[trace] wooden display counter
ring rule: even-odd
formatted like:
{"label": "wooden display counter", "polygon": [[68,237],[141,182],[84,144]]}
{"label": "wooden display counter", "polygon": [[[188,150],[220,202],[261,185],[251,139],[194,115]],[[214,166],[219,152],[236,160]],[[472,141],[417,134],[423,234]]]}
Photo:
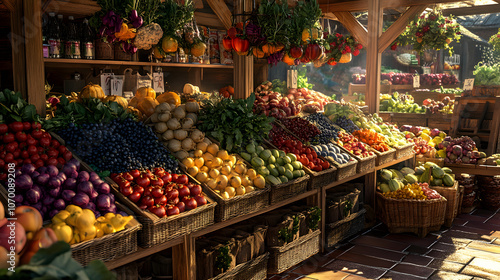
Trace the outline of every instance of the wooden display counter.
{"label": "wooden display counter", "polygon": [[437,113],[435,114],[426,113],[428,114],[403,113],[381,112],[380,111],[379,116],[385,121],[397,124],[399,126],[405,125],[422,126],[432,128],[436,128],[442,131],[447,132],[451,130],[451,122],[454,115]]}

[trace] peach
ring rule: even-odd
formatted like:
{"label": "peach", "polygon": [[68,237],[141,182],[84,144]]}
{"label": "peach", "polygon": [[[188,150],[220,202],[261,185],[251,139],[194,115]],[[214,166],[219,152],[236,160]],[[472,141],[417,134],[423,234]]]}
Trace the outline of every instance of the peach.
{"label": "peach", "polygon": [[29,206],[20,206],[15,209],[15,214],[18,222],[22,224],[24,228],[27,232],[35,232],[42,228],[43,223],[43,219],[39,211],[33,207]]}
{"label": "peach", "polygon": [[[17,266],[19,260],[19,256],[15,253],[11,255],[8,255],[11,253],[4,247],[0,246],[0,269],[6,269],[12,266],[12,264],[16,264],[14,265]],[[14,261],[14,263],[8,263],[12,261]]]}
{"label": "peach", "polygon": [[1,202],[0,205],[0,220],[2,220],[5,216],[5,209],[3,204]]}
{"label": "peach", "polygon": [[26,243],[26,237],[25,230],[21,223],[14,221],[9,221],[0,228],[0,246],[4,247],[10,251],[11,246],[15,246],[15,252],[18,253],[22,250]]}
{"label": "peach", "polygon": [[41,228],[35,235],[31,241],[29,241],[26,250],[23,254],[21,258],[21,264],[28,264],[35,253],[41,248],[48,248],[54,243],[58,241],[57,237],[54,231],[50,228]]}

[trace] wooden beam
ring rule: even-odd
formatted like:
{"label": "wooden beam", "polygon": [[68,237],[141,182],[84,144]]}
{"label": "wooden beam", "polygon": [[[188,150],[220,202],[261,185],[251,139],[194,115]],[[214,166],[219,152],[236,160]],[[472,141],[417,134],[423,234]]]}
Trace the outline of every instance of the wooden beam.
{"label": "wooden beam", "polygon": [[24,18],[25,50],[27,60],[26,61],[26,77],[30,77],[27,80],[27,90],[28,102],[35,105],[38,113],[43,117],[45,116],[46,99],[45,96],[45,78],[43,52],[42,37],[41,0],[23,0]]}
{"label": "wooden beam", "polygon": [[16,2],[15,0],[2,0],[2,2],[10,12],[13,12],[15,8]]}
{"label": "wooden beam", "polygon": [[231,17],[232,13],[231,12],[223,0],[207,0],[207,1],[209,5],[218,17],[223,24],[226,29],[229,29],[232,25]]}
{"label": "wooden beam", "polygon": [[381,54],[378,48],[378,43],[381,33],[382,35],[383,14],[383,10],[380,5],[382,0],[371,0],[369,5],[368,16],[368,40],[367,51],[366,74],[366,97],[365,99],[370,113],[378,112],[379,106],[380,81],[381,63]]}
{"label": "wooden beam", "polygon": [[326,13],[322,15],[322,17],[328,19],[338,21],[340,20],[332,13]]}
{"label": "wooden beam", "polygon": [[[353,12],[360,11],[364,11],[368,10],[369,5],[371,1],[361,0],[355,0],[351,1],[345,0],[341,1],[326,3],[320,4],[320,7],[323,13],[333,12],[340,11]],[[424,5],[429,5],[441,3],[460,2],[456,0],[381,0],[380,9],[391,8],[404,7]]]}
{"label": "wooden beam", "polygon": [[492,4],[490,5],[485,5],[469,7],[452,8],[443,10],[443,15],[447,16],[451,15],[458,16],[463,16],[481,14],[495,13],[499,13],[500,11],[500,4]]}
{"label": "wooden beam", "polygon": [[403,32],[408,24],[415,16],[419,15],[426,9],[427,5],[422,5],[418,6],[413,6],[409,8],[389,27],[380,37],[378,41],[378,51],[381,53]]}
{"label": "wooden beam", "polygon": [[333,12],[333,13],[347,30],[364,46],[367,46],[368,42],[367,40],[368,34],[366,28],[349,12]]}
{"label": "wooden beam", "polygon": [[200,12],[195,12],[194,14],[197,24],[204,26],[220,29],[225,29],[225,27],[220,20],[215,14],[212,14]]}
{"label": "wooden beam", "polygon": [[25,43],[23,24],[23,1],[16,1],[15,6],[10,15],[11,29],[11,33],[9,37],[11,43],[12,51],[12,66],[13,74],[14,90],[22,93],[23,97],[26,98],[27,96],[26,85],[26,70]]}
{"label": "wooden beam", "polygon": [[[234,98],[241,99],[246,99],[254,89],[254,60],[253,56],[243,55],[239,55],[235,52],[233,52],[234,70],[233,82],[234,84]],[[252,11],[252,1],[244,0],[237,0],[235,3],[235,10],[236,14],[241,14]],[[240,16],[235,20],[242,21],[246,20],[246,16]]]}
{"label": "wooden beam", "polygon": [[74,18],[89,16],[93,14],[101,9],[97,2],[93,0],[50,0],[45,6],[44,12],[52,12],[65,15],[71,15],[76,17]]}

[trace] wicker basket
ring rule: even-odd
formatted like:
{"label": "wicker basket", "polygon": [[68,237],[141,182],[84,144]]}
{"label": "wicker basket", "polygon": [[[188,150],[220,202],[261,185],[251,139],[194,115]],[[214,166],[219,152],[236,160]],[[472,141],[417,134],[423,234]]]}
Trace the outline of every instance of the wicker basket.
{"label": "wicker basket", "polygon": [[365,228],[365,217],[366,209],[360,209],[360,211],[350,215],[344,219],[331,224],[327,224],[325,228],[326,232],[326,247],[330,247],[334,246],[341,241],[350,237],[354,235]]}
{"label": "wicker basket", "polygon": [[387,151],[383,152],[378,151],[374,149],[371,150],[377,155],[376,160],[376,166],[378,166],[386,164],[391,162],[395,160],[396,150],[391,148]]}
{"label": "wicker basket", "polygon": [[471,95],[475,97],[480,97],[485,96],[489,97],[500,96],[500,86],[496,85],[484,86],[477,86],[475,85],[472,90]]}
{"label": "wicker basket", "polygon": [[268,273],[273,274],[279,274],[293,266],[318,253],[320,248],[320,230],[316,230],[293,241],[283,246],[277,247],[269,247],[270,257],[268,267]]}
{"label": "wicker basket", "polygon": [[356,158],[358,162],[357,167],[357,173],[364,173],[374,169],[376,165],[376,161],[377,155],[375,154],[373,155],[368,157],[364,157],[362,158],[357,156],[353,156]]}
{"label": "wicker basket", "polygon": [[416,161],[421,163],[423,164],[427,162],[432,162],[441,167],[444,167],[444,158],[432,158],[416,156]]}
{"label": "wicker basket", "polygon": [[[98,238],[91,240],[75,244],[71,246],[72,252],[72,257],[80,263],[85,266],[93,260],[97,259],[104,262],[113,260],[135,252],[137,251],[137,241],[138,233],[142,226],[136,219],[132,219],[126,226],[124,230]],[[132,215],[132,212],[121,204],[117,203],[118,208]]]}
{"label": "wicker basket", "polygon": [[353,160],[349,162],[343,164],[339,164],[339,163],[334,161],[333,163],[336,167],[337,168],[336,177],[336,181],[340,181],[353,176],[356,174],[357,166],[358,163],[356,159],[353,158]]}
{"label": "wicker basket", "polygon": [[457,183],[456,180],[454,186],[450,187],[429,186],[430,188],[436,190],[440,194],[447,199],[446,213],[444,223],[445,227],[451,227],[454,219],[458,213],[460,201],[460,193],[458,185],[458,181]]}
{"label": "wicker basket", "polygon": [[266,253],[249,261],[238,265],[232,269],[224,273],[220,274],[214,277],[209,280],[253,280],[262,280],[267,278],[267,270],[269,257],[269,253]]}
{"label": "wicker basket", "polygon": [[377,192],[377,210],[378,216],[389,229],[391,233],[413,232],[421,237],[425,237],[429,232],[439,230],[444,223],[447,200],[443,197],[439,199],[427,200],[394,199],[384,197],[381,193]]}
{"label": "wicker basket", "polygon": [[289,182],[277,185],[271,187],[270,196],[270,205],[287,199],[303,193],[307,191],[307,189],[309,182],[309,174],[304,176],[290,181]]}
{"label": "wicker basket", "polygon": [[402,146],[398,146],[394,147],[396,150],[395,159],[397,160],[404,157],[411,155],[413,152],[414,154],[414,148],[413,150],[414,145],[413,143],[409,143],[407,144]]}

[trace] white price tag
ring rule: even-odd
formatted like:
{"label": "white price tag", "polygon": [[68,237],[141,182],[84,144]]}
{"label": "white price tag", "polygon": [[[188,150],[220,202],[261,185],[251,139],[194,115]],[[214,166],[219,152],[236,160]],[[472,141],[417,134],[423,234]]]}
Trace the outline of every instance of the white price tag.
{"label": "white price tag", "polygon": [[297,88],[297,78],[298,74],[297,70],[288,70],[287,73],[287,87],[290,88]]}
{"label": "white price tag", "polygon": [[158,93],[163,93],[164,91],[164,77],[163,72],[157,72],[153,73],[153,89]]}
{"label": "white price tag", "polygon": [[470,78],[472,79],[465,79],[464,84],[463,90],[472,90],[474,85],[474,78]]}
{"label": "white price tag", "polygon": [[111,73],[101,73],[100,77],[100,81],[101,87],[102,88],[105,95],[111,95],[111,84],[112,76],[115,74]]}
{"label": "white price tag", "polygon": [[121,96],[123,95],[123,91],[124,75],[113,75],[111,81],[111,95]]}
{"label": "white price tag", "polygon": [[413,87],[415,88],[419,88],[420,86],[420,76],[418,75],[414,75],[413,78]]}

